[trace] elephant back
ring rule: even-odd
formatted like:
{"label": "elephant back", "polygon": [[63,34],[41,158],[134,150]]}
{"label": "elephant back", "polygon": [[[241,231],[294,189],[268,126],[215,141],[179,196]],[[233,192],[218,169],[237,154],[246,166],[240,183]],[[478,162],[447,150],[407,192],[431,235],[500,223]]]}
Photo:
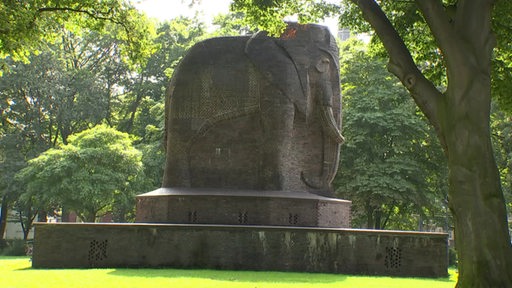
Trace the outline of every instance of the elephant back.
{"label": "elephant back", "polygon": [[194,45],[180,64],[172,84],[169,102],[171,123],[177,121],[182,128],[195,132],[206,130],[212,124],[221,120],[235,117],[255,111],[258,107],[258,80],[252,64],[248,62],[244,52],[244,48],[248,37],[220,37],[206,40]]}

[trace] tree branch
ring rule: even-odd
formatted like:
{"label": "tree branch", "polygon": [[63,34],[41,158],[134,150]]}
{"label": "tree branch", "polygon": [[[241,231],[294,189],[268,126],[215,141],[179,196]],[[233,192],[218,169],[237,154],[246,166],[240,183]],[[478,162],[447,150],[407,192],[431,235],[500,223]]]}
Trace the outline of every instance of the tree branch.
{"label": "tree branch", "polygon": [[417,5],[435,38],[436,41],[443,54],[447,54],[454,55],[458,54],[457,48],[458,36],[453,28],[452,21],[448,16],[440,0],[415,0]]}
{"label": "tree branch", "polygon": [[112,13],[112,9],[107,10],[109,11],[98,13],[93,10],[87,10],[68,7],[43,7],[36,10],[40,13],[45,12],[60,12],[58,11],[69,12],[86,14],[95,19],[102,20],[107,20],[117,24],[122,24],[114,20],[116,19],[112,16],[101,16],[104,15],[109,15]]}
{"label": "tree branch", "polygon": [[34,18],[37,18],[37,15],[42,13],[49,12],[68,12],[85,14],[96,20],[108,21],[114,24],[119,25],[124,29],[128,36],[132,34],[128,26],[122,21],[117,18],[116,14],[112,8],[104,12],[92,10],[81,9],[68,7],[43,7],[36,10],[38,12]]}
{"label": "tree branch", "polygon": [[439,137],[442,147],[446,148],[443,134],[441,130],[440,121],[438,117],[438,109],[443,103],[443,95],[421,72],[417,67],[409,51],[403,41],[378,4],[373,0],[350,0],[359,7],[365,19],[374,29],[384,46],[389,55],[390,59],[388,66],[388,70],[398,78],[408,90],[415,101],[430,122],[434,127]]}
{"label": "tree branch", "polygon": [[[473,53],[482,59],[488,59],[491,54],[496,42],[495,38],[491,31],[492,29],[491,13],[494,0],[458,0],[455,19],[455,30],[457,34],[462,35],[462,37],[466,42],[470,43],[473,48]],[[487,66],[487,63],[482,63]]]}

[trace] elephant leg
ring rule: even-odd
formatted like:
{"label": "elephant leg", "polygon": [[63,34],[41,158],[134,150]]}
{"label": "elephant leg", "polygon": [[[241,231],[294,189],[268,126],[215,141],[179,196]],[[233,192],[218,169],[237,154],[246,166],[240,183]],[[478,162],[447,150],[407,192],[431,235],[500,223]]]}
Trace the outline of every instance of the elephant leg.
{"label": "elephant leg", "polygon": [[286,188],[288,173],[287,165],[289,161],[290,150],[293,133],[293,125],[295,109],[293,103],[277,89],[273,86],[269,86],[263,94],[268,96],[262,97],[260,105],[261,109],[262,137],[262,159],[260,176],[263,190],[282,190]]}

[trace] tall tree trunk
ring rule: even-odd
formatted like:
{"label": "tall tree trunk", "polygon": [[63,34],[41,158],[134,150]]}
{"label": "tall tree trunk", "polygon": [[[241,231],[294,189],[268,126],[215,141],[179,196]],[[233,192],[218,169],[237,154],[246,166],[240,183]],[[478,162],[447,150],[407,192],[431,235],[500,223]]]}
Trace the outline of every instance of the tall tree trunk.
{"label": "tall tree trunk", "polygon": [[447,150],[449,173],[449,206],[455,221],[455,240],[459,263],[459,281],[456,287],[512,287],[512,248],[507,223],[507,213],[498,171],[491,142],[489,122],[490,104],[490,79],[479,74],[482,71],[461,69],[457,72],[461,77],[454,77],[447,91],[448,101],[444,115],[443,127]]}
{"label": "tall tree trunk", "polygon": [[374,229],[375,229],[379,230],[383,228],[381,226],[382,212],[381,208],[377,208],[374,212]]}
{"label": "tall tree trunk", "polygon": [[367,200],[366,207],[367,223],[366,225],[367,229],[374,229],[374,219],[373,214],[374,216],[375,207],[371,205],[370,200]]}
{"label": "tall tree trunk", "polygon": [[490,138],[490,61],[495,41],[491,31],[491,13],[494,0],[457,0],[455,17],[449,17],[441,0],[415,0],[416,5],[426,21],[443,55],[448,77],[448,90],[444,95],[419,71],[402,39],[375,0],[352,0],[361,10],[365,19],[372,25],[390,56],[388,70],[399,78],[435,129],[448,158],[449,178],[449,206],[455,220],[455,237],[457,252],[459,259],[459,279],[456,287],[512,287],[512,247],[508,230],[505,203]]}
{"label": "tall tree trunk", "polygon": [[61,216],[61,222],[70,222],[70,211],[65,207],[60,208],[62,209]]}

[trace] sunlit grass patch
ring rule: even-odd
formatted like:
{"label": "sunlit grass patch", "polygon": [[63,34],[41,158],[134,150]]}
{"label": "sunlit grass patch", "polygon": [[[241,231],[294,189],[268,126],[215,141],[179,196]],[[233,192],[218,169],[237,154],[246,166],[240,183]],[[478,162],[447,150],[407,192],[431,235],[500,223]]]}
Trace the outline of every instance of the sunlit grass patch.
{"label": "sunlit grass patch", "polygon": [[155,287],[204,288],[211,287],[234,288],[267,288],[276,287],[281,288],[292,287],[315,288],[334,287],[339,288],[354,287],[372,287],[435,288],[454,287],[457,275],[455,270],[450,270],[450,277],[437,279],[382,277],[377,277],[310,273],[235,271],[199,270],[165,269],[32,269],[30,259],[26,257],[0,257],[0,288],[64,287],[69,288],[96,288],[113,287],[126,288]]}

